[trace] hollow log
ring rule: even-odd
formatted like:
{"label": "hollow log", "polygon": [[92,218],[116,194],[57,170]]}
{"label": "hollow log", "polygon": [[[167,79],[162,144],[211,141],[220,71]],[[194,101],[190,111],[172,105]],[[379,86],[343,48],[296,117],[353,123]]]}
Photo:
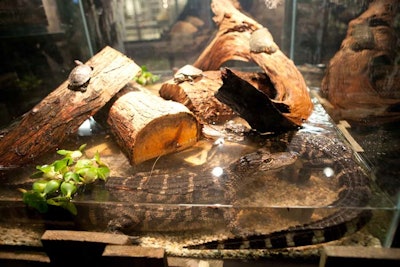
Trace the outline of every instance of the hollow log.
{"label": "hollow log", "polygon": [[117,99],[113,104],[110,109],[107,121],[115,137],[117,142],[130,160],[131,165],[139,164],[147,160],[171,153],[183,150],[195,144],[200,137],[201,129],[196,117],[183,104],[172,101],[168,101],[147,91],[143,88],[135,87],[130,83],[118,94]]}
{"label": "hollow log", "polygon": [[399,60],[400,56],[398,42],[394,24],[400,8],[398,0],[375,0],[370,3],[367,10],[358,17],[349,22],[347,34],[341,45],[340,49],[330,61],[323,79],[321,88],[323,95],[333,107],[332,114],[339,119],[343,118],[356,120],[368,117],[383,117],[396,119],[400,118],[400,75]]}
{"label": "hollow log", "polygon": [[220,123],[232,117],[234,113],[232,109],[215,98],[215,94],[222,84],[220,71],[205,71],[203,75],[197,78],[193,81],[186,81],[178,83],[174,81],[174,78],[163,83],[159,91],[160,96],[167,100],[172,100],[184,104],[188,109],[192,111],[200,123],[207,124]]}
{"label": "hollow log", "polygon": [[22,116],[20,121],[2,133],[0,141],[0,168],[12,167],[24,164],[33,160],[41,154],[59,146],[68,135],[75,134],[81,124],[98,110],[140,71],[140,67],[127,57],[119,52],[110,47],[106,47],[85,63],[93,67],[93,72],[87,88],[85,92],[70,90],[68,87],[69,82],[66,80],[57,88],[39,103],[30,111]]}
{"label": "hollow log", "polygon": [[282,115],[297,125],[301,125],[303,121],[307,119],[312,112],[313,106],[303,77],[291,60],[286,57],[273,40],[272,36],[267,29],[252,19],[240,12],[237,7],[228,0],[214,0],[211,5],[212,11],[215,13],[214,20],[219,29],[214,38],[193,65],[203,70],[217,70],[225,61],[232,60],[251,61],[256,63],[268,76],[276,92],[275,96],[271,99],[271,103],[283,104],[288,107],[288,112],[282,112]]}

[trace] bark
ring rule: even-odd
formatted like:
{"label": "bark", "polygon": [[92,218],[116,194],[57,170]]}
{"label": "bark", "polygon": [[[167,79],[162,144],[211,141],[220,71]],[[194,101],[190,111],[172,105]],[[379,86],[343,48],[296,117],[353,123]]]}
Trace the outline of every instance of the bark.
{"label": "bark", "polygon": [[121,92],[109,111],[108,123],[118,143],[130,160],[131,165],[135,165],[156,157],[183,150],[193,145],[198,141],[201,131],[200,126],[195,117],[184,105],[173,101],[168,101],[143,89],[129,85]]}
{"label": "bark", "polygon": [[140,67],[127,57],[119,52],[110,47],[106,47],[85,63],[93,67],[93,73],[85,92],[69,90],[68,87],[69,81],[65,81],[31,110],[23,116],[21,120],[13,126],[3,132],[0,141],[0,168],[18,166],[31,161],[42,154],[59,146],[65,139],[68,135],[75,134],[81,124],[98,110],[130,80],[140,71]]}
{"label": "bark", "polygon": [[[229,69],[225,68],[222,72],[223,86],[218,91],[215,98],[228,105],[243,118],[247,121],[252,128],[262,133],[271,132],[281,132],[290,129],[296,129],[297,125],[292,122],[281,114],[287,112],[288,107],[286,105],[282,104],[273,103],[268,95],[237,75]],[[250,80],[255,81],[256,77]]]}
{"label": "bark", "polygon": [[172,79],[164,83],[163,84],[159,91],[160,96],[168,100],[172,100],[184,104],[188,109],[192,111],[201,124],[210,124],[223,122],[227,119],[232,117],[234,113],[232,109],[219,101],[214,96],[222,84],[220,71],[205,71],[203,75],[192,82],[186,81],[185,82],[177,83]]}

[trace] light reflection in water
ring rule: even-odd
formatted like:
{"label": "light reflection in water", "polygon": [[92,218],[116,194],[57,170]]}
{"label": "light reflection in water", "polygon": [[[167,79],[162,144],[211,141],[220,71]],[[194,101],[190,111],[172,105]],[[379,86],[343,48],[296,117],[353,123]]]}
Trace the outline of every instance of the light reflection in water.
{"label": "light reflection in water", "polygon": [[220,177],[223,173],[224,172],[223,168],[219,167],[214,167],[216,168],[213,168],[211,172],[213,176],[218,177]]}
{"label": "light reflection in water", "polygon": [[223,137],[219,137],[221,138],[216,139],[214,143],[213,144],[215,145],[222,146],[225,142]]}
{"label": "light reflection in water", "polygon": [[329,178],[333,176],[334,174],[334,170],[332,168],[328,167],[324,168],[323,172],[326,177]]}

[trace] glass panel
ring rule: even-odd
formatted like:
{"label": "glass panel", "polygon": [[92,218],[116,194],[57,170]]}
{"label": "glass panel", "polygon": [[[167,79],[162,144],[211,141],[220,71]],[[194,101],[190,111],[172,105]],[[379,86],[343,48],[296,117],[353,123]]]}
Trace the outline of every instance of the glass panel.
{"label": "glass panel", "polygon": [[5,1],[0,2],[1,22],[0,26],[1,52],[2,63],[0,69],[1,82],[0,87],[0,127],[4,127],[29,110],[68,77],[69,72],[74,65],[74,59],[86,60],[90,57],[88,45],[84,35],[82,18],[79,11],[79,6],[76,1]]}
{"label": "glass panel", "polygon": [[[333,72],[330,63],[340,50],[349,30],[349,23],[367,10],[371,1],[309,1],[239,0],[243,12],[268,29],[282,52],[292,59],[305,78],[314,107],[313,113],[300,129],[277,134],[264,135],[236,130],[247,123],[237,116],[225,124],[206,125],[201,140],[194,146],[183,151],[153,159],[133,167],[102,120],[90,118],[76,134],[71,136],[58,148],[75,149],[87,142],[87,154],[93,156],[97,150],[112,172],[108,183],[97,183],[86,186],[74,199],[79,215],[74,216],[53,206],[47,214],[41,214],[22,203],[20,188],[30,190],[33,181],[30,177],[36,166],[54,161],[59,156],[52,151],[17,169],[0,168],[0,194],[1,228],[9,232],[19,229],[18,238],[6,236],[0,242],[37,245],[40,235],[46,228],[106,231],[121,231],[130,235],[138,235],[142,245],[165,246],[171,255],[193,255],[182,246],[238,235],[262,234],[310,223],[316,228],[326,228],[318,219],[328,218],[328,224],[355,214],[374,213],[369,223],[358,235],[359,243],[390,245],[399,190],[399,150],[398,106],[399,92],[398,57],[399,15],[393,16],[391,31],[381,19],[372,20],[352,34],[362,41],[352,46],[352,56],[362,50],[374,52],[372,32],[387,33],[394,41],[392,54],[375,54],[360,73],[348,71],[329,80],[342,79],[344,84],[356,84],[357,78],[381,90],[379,96],[361,107],[341,106],[340,100],[348,99],[355,104],[366,95],[359,91],[331,99],[322,79]],[[2,62],[0,72],[0,128],[0,138],[6,135],[9,127],[67,79],[76,58],[84,62],[107,45],[119,50],[160,78],[160,82],[146,87],[157,95],[161,83],[172,78],[177,68],[194,62],[206,48],[218,30],[210,6],[212,1],[194,0],[57,1],[53,0],[17,1],[0,2],[0,33]],[[230,60],[223,65],[248,72],[261,70],[255,63]],[[341,59],[336,63],[344,69],[346,62],[356,62],[356,58]],[[204,251],[205,258],[221,256]],[[253,257],[263,255],[258,252],[249,252]],[[352,240],[344,239],[338,244],[347,244]],[[351,70],[358,71],[356,63]],[[359,49],[364,44],[369,49]]]}

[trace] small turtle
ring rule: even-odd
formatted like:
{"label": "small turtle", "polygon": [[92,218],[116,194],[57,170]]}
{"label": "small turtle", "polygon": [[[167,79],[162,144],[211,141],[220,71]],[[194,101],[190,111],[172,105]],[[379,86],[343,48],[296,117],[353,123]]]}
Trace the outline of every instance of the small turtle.
{"label": "small turtle", "polygon": [[195,78],[202,76],[203,76],[203,71],[191,65],[185,65],[176,72],[174,76],[174,80],[176,83],[180,83],[186,81],[190,81],[188,82],[193,83]]}
{"label": "small turtle", "polygon": [[72,70],[68,77],[69,83],[68,88],[72,90],[77,91],[85,92],[90,81],[93,68],[90,66],[85,64],[78,60],[74,61],[77,66]]}
{"label": "small turtle", "polygon": [[277,51],[278,47],[273,40],[273,38],[271,34],[268,30],[267,28],[262,28],[255,30],[251,35],[249,44],[251,53],[252,52],[257,53],[267,52],[265,53],[271,54]]}

